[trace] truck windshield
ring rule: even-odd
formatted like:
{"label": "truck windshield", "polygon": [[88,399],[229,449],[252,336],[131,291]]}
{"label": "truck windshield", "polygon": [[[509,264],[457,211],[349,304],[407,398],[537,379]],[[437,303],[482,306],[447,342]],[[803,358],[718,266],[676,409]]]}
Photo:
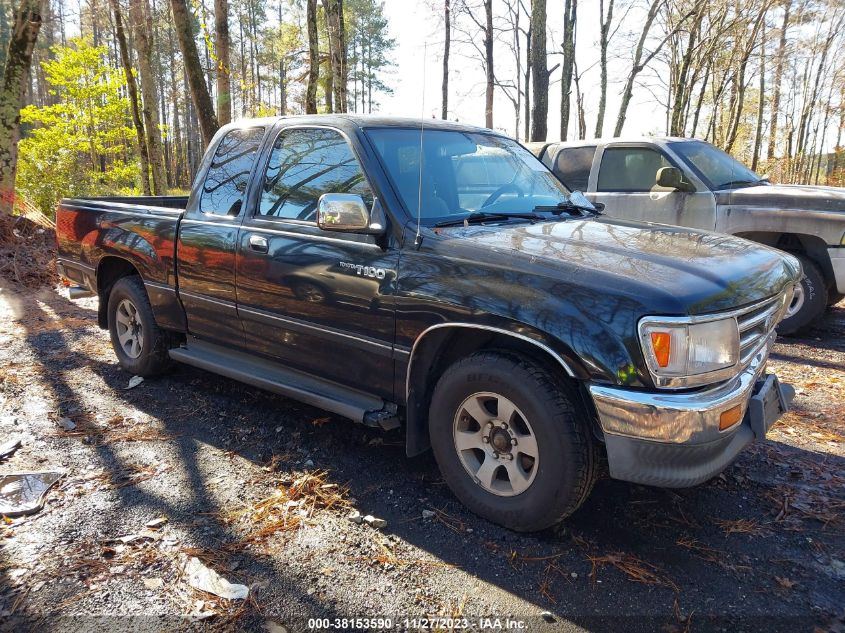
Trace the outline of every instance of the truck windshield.
{"label": "truck windshield", "polygon": [[[567,202],[568,191],[537,158],[513,140],[491,134],[445,130],[424,130],[421,143],[419,128],[371,128],[365,132],[375,147],[392,183],[412,217],[416,217],[421,198],[421,223],[429,226],[480,211],[487,213],[529,213],[538,207],[553,207]],[[420,181],[420,150],[422,146],[423,159],[422,180]]]}
{"label": "truck windshield", "polygon": [[758,184],[764,181],[754,172],[722,150],[702,141],[684,141],[670,143],[671,148],[705,183],[712,190],[716,191],[726,189]]}

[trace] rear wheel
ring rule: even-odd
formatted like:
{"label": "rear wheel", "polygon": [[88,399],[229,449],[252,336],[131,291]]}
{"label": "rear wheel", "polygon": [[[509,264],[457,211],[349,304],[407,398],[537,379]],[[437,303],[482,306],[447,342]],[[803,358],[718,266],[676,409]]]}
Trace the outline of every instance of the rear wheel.
{"label": "rear wheel", "polygon": [[827,287],[823,276],[817,265],[804,255],[795,255],[801,262],[803,272],[802,277],[795,289],[792,301],[783,320],[778,327],[778,333],[785,335],[795,334],[808,327],[823,313],[827,305],[828,299]]}
{"label": "rear wheel", "polygon": [[440,378],[433,394],[429,420],[431,442],[435,457],[446,482],[457,497],[473,512],[497,524],[519,531],[535,531],[554,525],[576,510],[587,497],[596,478],[597,459],[585,412],[575,405],[576,399],[561,392],[561,381],[544,368],[520,356],[509,353],[480,352],[455,363]]}
{"label": "rear wheel", "polygon": [[122,368],[131,374],[146,377],[162,373],[169,365],[169,336],[156,324],[150,303],[142,281],[138,276],[123,277],[115,283],[109,296],[108,309],[108,323],[112,343],[115,353]]}

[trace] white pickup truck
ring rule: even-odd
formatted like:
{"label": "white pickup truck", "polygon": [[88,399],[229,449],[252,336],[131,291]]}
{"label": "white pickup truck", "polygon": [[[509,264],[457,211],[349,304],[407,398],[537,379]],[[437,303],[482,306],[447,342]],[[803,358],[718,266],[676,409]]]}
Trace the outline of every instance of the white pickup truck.
{"label": "white pickup truck", "polygon": [[783,334],[795,333],[813,323],[826,309],[845,298],[845,188],[772,184],[721,150],[703,141],[693,139],[648,137],[636,139],[620,139],[528,144],[529,149],[549,167],[570,190],[581,190],[591,201],[602,203],[606,214],[610,217],[675,225],[730,234],[779,248],[799,257],[804,272],[786,316],[778,330]]}

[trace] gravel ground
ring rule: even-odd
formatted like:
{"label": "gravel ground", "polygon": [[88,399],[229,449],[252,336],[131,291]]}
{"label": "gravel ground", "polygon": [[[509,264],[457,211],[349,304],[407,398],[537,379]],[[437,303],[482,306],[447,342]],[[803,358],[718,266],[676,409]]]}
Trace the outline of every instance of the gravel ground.
{"label": "gravel ground", "polygon": [[[845,627],[845,302],[831,310],[822,324],[805,338],[780,340],[769,365],[797,390],[795,409],[774,427],[767,442],[754,445],[720,477],[690,490],[662,490],[603,479],[585,505],[559,529],[528,536],[498,528],[466,512],[444,485],[430,455],[407,460],[400,434],[375,432],[278,396],[184,366],[132,389],[112,354],[107,334],[96,327],[96,299],[71,302],[55,290],[20,292],[0,290],[0,441],[20,437],[23,447],[0,465],[0,473],[56,469],[66,472],[38,515],[0,521],[0,631],[228,629],[277,632],[309,630],[308,618],[390,617],[395,630],[423,629],[427,623],[448,631],[448,622],[425,622],[428,617],[461,618],[474,630],[657,631],[669,633],[693,630],[842,631]],[[196,557],[232,582],[250,586],[250,599],[228,601],[190,587],[183,566],[188,557]],[[388,521],[382,530],[347,520],[352,508]],[[68,417],[77,427],[67,432],[58,422]],[[167,522],[155,529],[145,526],[158,517]]]}

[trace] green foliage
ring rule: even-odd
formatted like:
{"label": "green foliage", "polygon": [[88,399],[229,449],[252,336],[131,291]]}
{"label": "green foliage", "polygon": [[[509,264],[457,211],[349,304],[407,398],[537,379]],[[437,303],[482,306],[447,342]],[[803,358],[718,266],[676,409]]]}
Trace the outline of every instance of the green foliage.
{"label": "green foliage", "polygon": [[29,130],[21,141],[17,180],[17,189],[47,214],[51,214],[59,197],[102,195],[133,192],[140,175],[133,142],[135,132],[129,126],[129,101],[124,95],[125,79],[121,71],[107,65],[107,47],[95,47],[83,39],[73,39],[67,47],[57,46],[52,49],[53,58],[41,64],[50,87],[50,104],[42,107],[28,106],[21,111],[22,122]]}

